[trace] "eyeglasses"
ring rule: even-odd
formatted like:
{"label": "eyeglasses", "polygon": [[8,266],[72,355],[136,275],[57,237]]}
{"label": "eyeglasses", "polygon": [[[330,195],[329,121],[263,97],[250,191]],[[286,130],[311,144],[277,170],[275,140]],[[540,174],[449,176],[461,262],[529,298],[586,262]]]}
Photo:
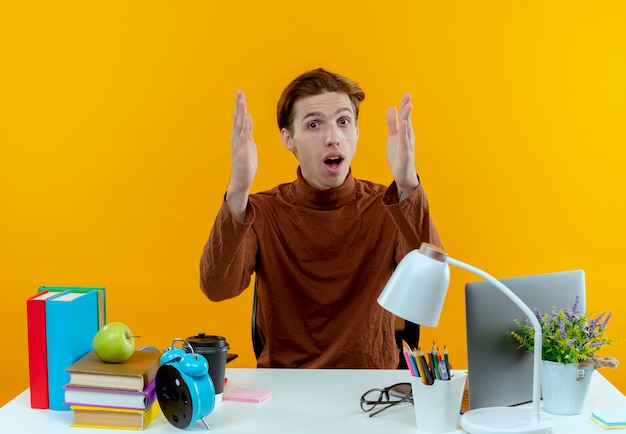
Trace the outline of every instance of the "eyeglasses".
{"label": "eyeglasses", "polygon": [[[383,388],[377,388],[368,390],[361,396],[360,403],[361,409],[365,412],[369,412],[378,406],[384,406],[369,414],[369,418],[399,403],[406,402],[413,404],[412,392],[410,383],[396,383],[396,384]],[[397,399],[392,398],[397,397]]]}

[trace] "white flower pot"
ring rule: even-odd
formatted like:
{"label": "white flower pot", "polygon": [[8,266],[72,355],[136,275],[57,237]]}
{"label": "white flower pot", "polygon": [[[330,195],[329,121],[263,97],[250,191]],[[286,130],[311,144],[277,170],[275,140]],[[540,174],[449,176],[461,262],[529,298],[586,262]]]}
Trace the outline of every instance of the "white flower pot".
{"label": "white flower pot", "polygon": [[594,368],[593,364],[580,371],[577,364],[567,364],[542,360],[541,369],[541,385],[543,400],[543,409],[550,413],[562,415],[573,415],[582,413],[587,396]]}

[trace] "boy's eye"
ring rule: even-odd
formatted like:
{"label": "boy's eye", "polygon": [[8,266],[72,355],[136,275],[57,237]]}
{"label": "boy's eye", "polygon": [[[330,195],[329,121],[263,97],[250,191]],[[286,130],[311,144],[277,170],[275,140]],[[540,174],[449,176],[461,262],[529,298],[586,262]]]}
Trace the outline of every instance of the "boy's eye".
{"label": "boy's eye", "polygon": [[319,125],[319,123],[315,121],[311,122],[308,125],[309,128],[314,129],[318,127]]}
{"label": "boy's eye", "polygon": [[339,120],[339,124],[343,125],[346,126],[344,125],[349,125],[350,123],[350,119],[348,118],[342,118]]}

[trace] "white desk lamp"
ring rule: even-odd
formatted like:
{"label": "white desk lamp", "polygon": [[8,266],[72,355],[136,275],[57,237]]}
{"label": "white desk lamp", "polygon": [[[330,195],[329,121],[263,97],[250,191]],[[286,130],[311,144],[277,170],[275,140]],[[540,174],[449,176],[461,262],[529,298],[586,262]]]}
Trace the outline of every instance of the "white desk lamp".
{"label": "white desk lamp", "polygon": [[552,431],[554,424],[547,415],[540,413],[540,371],[542,340],[541,326],[531,309],[516,295],[502,283],[482,270],[449,257],[444,251],[433,245],[423,243],[419,250],[413,250],[404,257],[392,275],[378,299],[378,303],[387,310],[402,318],[418,324],[436,328],[438,324],[449,282],[449,263],[480,276],[494,285],[508,297],[527,315],[535,330],[534,341],[533,394],[531,409],[515,407],[490,407],[471,410],[461,416],[461,427],[470,434],[546,434]]}

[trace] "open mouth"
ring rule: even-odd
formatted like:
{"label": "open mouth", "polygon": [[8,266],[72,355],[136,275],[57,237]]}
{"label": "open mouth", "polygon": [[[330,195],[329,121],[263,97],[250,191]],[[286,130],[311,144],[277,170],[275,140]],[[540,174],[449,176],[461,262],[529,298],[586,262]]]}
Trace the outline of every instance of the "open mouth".
{"label": "open mouth", "polygon": [[343,159],[343,157],[339,156],[332,156],[324,160],[324,164],[332,168],[336,168],[342,163]]}

